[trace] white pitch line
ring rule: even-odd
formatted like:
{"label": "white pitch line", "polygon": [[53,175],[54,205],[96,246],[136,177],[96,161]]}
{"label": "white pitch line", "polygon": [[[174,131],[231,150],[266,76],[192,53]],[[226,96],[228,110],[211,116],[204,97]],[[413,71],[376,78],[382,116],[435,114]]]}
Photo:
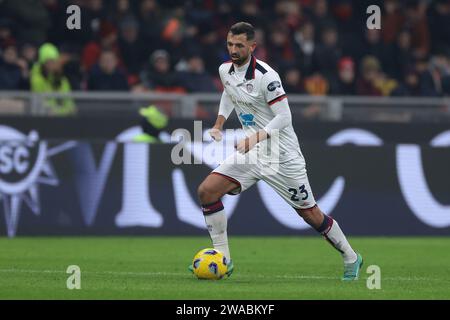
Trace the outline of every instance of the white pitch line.
{"label": "white pitch line", "polygon": [[[171,276],[179,276],[186,275],[186,273],[178,273],[156,272],[128,272],[106,271],[82,271],[83,274],[97,274],[102,275],[100,274],[111,275],[128,275],[151,276],[158,276],[162,275]],[[67,273],[62,270],[43,270],[21,269],[0,269],[0,273],[16,273],[14,272],[21,273]]]}
{"label": "white pitch line", "polygon": [[[280,279],[285,279],[289,280],[302,279],[309,280],[307,279],[324,280],[339,280],[340,278],[335,277],[311,275],[273,275],[273,276],[258,274],[253,274],[251,275],[236,275],[232,278],[243,279],[247,278]],[[132,272],[110,271],[82,271],[82,274],[112,275],[123,276],[182,276],[184,277],[189,275],[189,272],[183,273],[157,272]],[[62,270],[44,270],[22,269],[0,269],[0,273],[67,273]],[[395,281],[437,281],[444,282],[447,280],[430,278],[412,277],[383,277],[382,280]],[[360,278],[361,280],[365,280],[365,278]]]}

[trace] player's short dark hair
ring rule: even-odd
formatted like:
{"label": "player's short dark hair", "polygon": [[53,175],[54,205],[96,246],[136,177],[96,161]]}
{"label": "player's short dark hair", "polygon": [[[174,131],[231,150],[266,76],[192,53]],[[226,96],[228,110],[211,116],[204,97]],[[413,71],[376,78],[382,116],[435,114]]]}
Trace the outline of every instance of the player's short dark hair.
{"label": "player's short dark hair", "polygon": [[246,34],[247,41],[248,40],[254,40],[255,38],[255,32],[254,28],[250,23],[244,22],[239,22],[230,27],[230,31],[233,35]]}

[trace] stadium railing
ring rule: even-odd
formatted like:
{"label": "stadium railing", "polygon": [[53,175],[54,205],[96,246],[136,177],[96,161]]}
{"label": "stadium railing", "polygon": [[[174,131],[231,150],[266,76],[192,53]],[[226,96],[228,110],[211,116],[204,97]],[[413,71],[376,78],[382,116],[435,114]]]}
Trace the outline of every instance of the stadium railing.
{"label": "stadium railing", "polygon": [[[46,106],[46,101],[53,98],[60,102],[64,99],[72,99],[76,107],[77,115],[88,116],[134,116],[139,108],[146,105],[155,104],[173,118],[215,119],[217,112],[221,94],[190,94],[156,93],[104,92],[87,92],[81,91],[64,94],[51,93],[39,94],[23,91],[0,91],[0,116],[14,115],[27,116],[51,116],[51,109]],[[450,122],[450,97],[442,98],[408,97],[380,97],[318,96],[298,95],[290,94],[289,101],[293,117],[314,121],[356,121],[391,122]]]}

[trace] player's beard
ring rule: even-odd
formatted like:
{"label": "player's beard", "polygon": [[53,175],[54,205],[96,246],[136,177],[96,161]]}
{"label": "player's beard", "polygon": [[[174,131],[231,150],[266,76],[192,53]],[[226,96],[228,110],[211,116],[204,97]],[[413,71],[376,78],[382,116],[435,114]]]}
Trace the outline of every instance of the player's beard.
{"label": "player's beard", "polygon": [[241,66],[247,62],[247,60],[249,56],[250,55],[238,57],[233,57],[235,56],[231,55],[232,62],[238,66]]}

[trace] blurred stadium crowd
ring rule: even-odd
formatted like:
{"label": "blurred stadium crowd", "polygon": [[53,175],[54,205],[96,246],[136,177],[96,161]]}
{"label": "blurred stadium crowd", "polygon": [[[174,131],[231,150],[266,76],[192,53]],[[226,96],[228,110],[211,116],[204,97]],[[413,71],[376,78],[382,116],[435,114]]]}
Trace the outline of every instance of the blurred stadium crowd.
{"label": "blurred stadium crowd", "polygon": [[[146,92],[150,91],[187,93],[194,92],[218,92],[222,89],[217,73],[218,66],[228,58],[225,41],[228,28],[237,21],[246,21],[255,25],[258,46],[254,55],[279,71],[287,93],[322,95],[415,96],[439,96],[450,95],[450,0],[396,0],[374,1],[352,0],[206,0],[202,1],[162,0],[76,0],[72,1],[52,0],[0,0],[0,90],[31,90],[35,92],[64,92],[78,90],[103,90]],[[370,4],[378,4],[382,11],[382,30],[367,30],[365,8]],[[81,30],[68,30],[66,9],[71,3],[81,7]]]}

